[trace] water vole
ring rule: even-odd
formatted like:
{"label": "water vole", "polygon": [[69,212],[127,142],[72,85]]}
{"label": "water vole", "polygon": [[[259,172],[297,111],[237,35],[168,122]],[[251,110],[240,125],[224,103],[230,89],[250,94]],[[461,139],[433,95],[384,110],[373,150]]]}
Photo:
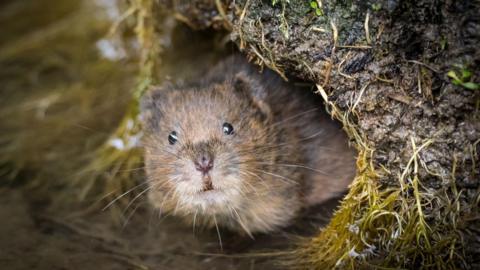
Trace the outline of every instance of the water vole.
{"label": "water vole", "polygon": [[171,212],[191,222],[208,226],[220,225],[249,234],[256,232],[267,232],[288,225],[302,207],[320,203],[345,191],[354,174],[354,152],[348,147],[346,138],[339,126],[327,116],[315,94],[295,88],[270,71],[261,72],[237,55],[225,60],[215,67],[199,83],[182,86],[165,86],[151,90],[142,100],[142,118],[144,126],[145,165],[149,183],[149,201],[163,212]]}

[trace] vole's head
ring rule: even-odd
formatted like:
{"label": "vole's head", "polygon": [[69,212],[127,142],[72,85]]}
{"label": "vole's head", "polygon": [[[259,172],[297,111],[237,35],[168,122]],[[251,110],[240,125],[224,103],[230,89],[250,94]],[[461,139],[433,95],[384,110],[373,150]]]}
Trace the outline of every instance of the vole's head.
{"label": "vole's head", "polygon": [[164,210],[187,214],[204,214],[231,213],[231,207],[239,208],[251,196],[258,196],[268,183],[262,182],[261,168],[263,163],[273,161],[274,151],[261,151],[267,145],[275,142],[275,133],[270,122],[272,118],[269,106],[265,102],[265,90],[242,73],[227,81],[214,83],[207,86],[191,87],[184,89],[176,89],[168,87],[151,91],[142,101],[142,117],[145,128],[146,169],[150,188],[150,200],[156,206]]}

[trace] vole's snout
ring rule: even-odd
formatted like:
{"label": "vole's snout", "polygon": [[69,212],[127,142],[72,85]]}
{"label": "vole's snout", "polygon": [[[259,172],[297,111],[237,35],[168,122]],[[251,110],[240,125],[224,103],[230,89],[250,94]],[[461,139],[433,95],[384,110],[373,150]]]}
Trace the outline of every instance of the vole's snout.
{"label": "vole's snout", "polygon": [[211,169],[213,168],[214,162],[213,156],[207,153],[200,153],[194,161],[195,166],[196,170],[200,171],[204,175],[208,174]]}

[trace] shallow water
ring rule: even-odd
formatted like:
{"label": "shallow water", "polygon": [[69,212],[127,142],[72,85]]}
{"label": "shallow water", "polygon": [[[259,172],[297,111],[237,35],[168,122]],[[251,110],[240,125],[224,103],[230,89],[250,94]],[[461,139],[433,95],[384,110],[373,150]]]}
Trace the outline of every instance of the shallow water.
{"label": "shallow water", "polygon": [[[115,0],[78,1],[74,0],[9,0],[0,3],[0,105],[0,201],[0,264],[5,269],[279,269],[278,258],[273,252],[285,250],[292,246],[294,235],[314,231],[328,219],[331,206],[320,207],[316,212],[285,231],[269,236],[258,236],[254,240],[222,231],[224,251],[220,249],[216,231],[195,231],[183,225],[175,218],[158,216],[142,201],[132,209],[126,209],[122,226],[113,219],[110,212],[88,207],[93,202],[79,202],[75,200],[79,191],[69,183],[92,158],[93,152],[105,141],[121,120],[127,108],[137,77],[137,44],[129,27],[122,27],[112,36],[107,35],[113,21],[122,14]],[[168,19],[165,24],[170,30],[160,41],[164,49],[160,78],[178,81],[194,76],[221,56],[233,52],[233,46],[224,44],[225,35],[191,31]]]}

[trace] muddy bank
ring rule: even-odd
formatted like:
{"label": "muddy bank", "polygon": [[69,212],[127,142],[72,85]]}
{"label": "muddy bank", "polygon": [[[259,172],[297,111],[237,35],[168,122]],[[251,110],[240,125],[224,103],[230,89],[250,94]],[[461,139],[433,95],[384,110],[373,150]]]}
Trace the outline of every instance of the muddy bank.
{"label": "muddy bank", "polygon": [[[343,122],[352,142],[360,151],[357,177],[340,210],[326,229],[299,251],[297,259],[306,266],[320,268],[337,266],[350,267],[367,263],[382,266],[457,268],[479,268],[479,210],[480,92],[477,88],[480,77],[480,53],[478,47],[480,40],[479,4],[474,1],[283,1],[254,1],[204,1],[161,1],[158,9],[174,9],[174,17],[195,29],[222,28],[231,31],[231,38],[241,50],[257,63],[271,68],[286,78],[293,76],[316,84],[318,93],[323,96],[332,115]],[[452,74],[456,74],[462,78],[452,79]]]}

